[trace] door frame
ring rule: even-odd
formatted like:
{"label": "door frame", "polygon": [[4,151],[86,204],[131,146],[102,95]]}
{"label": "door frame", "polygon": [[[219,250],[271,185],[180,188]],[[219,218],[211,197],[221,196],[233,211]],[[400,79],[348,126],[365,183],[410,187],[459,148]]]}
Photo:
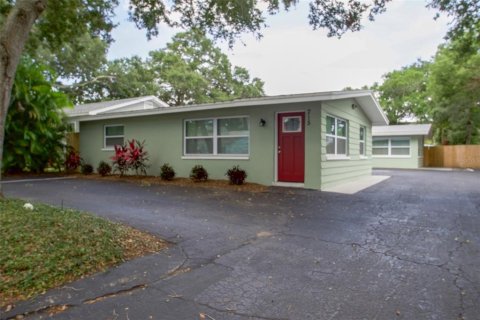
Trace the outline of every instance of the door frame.
{"label": "door frame", "polygon": [[[304,130],[304,143],[306,140],[306,131],[307,127],[306,122],[307,111],[304,109],[300,109],[297,110],[276,111],[274,121],[275,121],[274,132],[274,142],[275,140],[274,147],[274,180],[273,185],[291,187],[304,187],[305,177],[303,183],[299,182],[284,182],[278,180],[278,135],[279,131],[278,124],[278,118],[280,114],[289,113],[304,113],[304,123],[302,123]],[[306,165],[304,165],[304,175],[306,178]],[[306,147],[304,152],[306,153]],[[305,159],[306,161],[306,156]]]}

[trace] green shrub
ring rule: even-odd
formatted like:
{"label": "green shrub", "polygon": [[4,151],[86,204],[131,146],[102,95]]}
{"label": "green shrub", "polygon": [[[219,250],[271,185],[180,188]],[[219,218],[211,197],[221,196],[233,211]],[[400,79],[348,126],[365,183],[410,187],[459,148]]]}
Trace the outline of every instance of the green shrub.
{"label": "green shrub", "polygon": [[86,164],[82,164],[81,167],[81,173],[85,175],[89,175],[93,173],[93,166],[87,163]]}
{"label": "green shrub", "polygon": [[111,173],[112,169],[110,165],[107,163],[103,161],[101,161],[98,166],[97,168],[97,172],[102,176],[105,176]]}
{"label": "green shrub", "polygon": [[247,175],[246,171],[242,169],[237,165],[238,166],[234,166],[226,172],[226,174],[229,178],[231,184],[238,185],[242,185],[244,182],[247,176]]}
{"label": "green shrub", "polygon": [[195,182],[200,182],[209,180],[208,179],[208,173],[206,169],[201,165],[195,165],[192,169],[190,174],[190,178]]}
{"label": "green shrub", "polygon": [[161,171],[160,176],[162,180],[172,181],[176,174],[173,168],[167,163],[166,163],[161,167]]}

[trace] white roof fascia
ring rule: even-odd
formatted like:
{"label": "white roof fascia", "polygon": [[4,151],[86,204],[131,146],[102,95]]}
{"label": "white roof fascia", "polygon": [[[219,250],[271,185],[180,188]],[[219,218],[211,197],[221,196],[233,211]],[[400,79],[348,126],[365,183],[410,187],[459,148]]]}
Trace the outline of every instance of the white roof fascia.
{"label": "white roof fascia", "polygon": [[[324,101],[363,97],[370,100],[368,104],[364,102],[359,103],[374,125],[387,125],[388,121],[383,111],[370,90],[363,90],[361,91],[352,91],[317,93],[286,95],[236,100],[216,103],[195,105],[180,106],[149,110],[143,110],[124,112],[119,112],[114,114],[98,115],[98,109],[95,114],[72,116],[71,119],[75,119],[81,121],[90,121],[108,119],[143,116],[164,114],[188,112],[231,108],[253,106],[259,106],[277,104],[288,104],[292,103]],[[118,108],[117,104],[114,108]],[[138,101],[132,103],[138,103]]]}
{"label": "white roof fascia", "polygon": [[380,126],[374,126],[372,129],[372,136],[431,136],[432,126],[431,124],[408,124],[406,125],[402,125]]}
{"label": "white roof fascia", "polygon": [[140,98],[126,102],[99,109],[91,111],[87,114],[92,116],[103,113],[121,108],[138,103],[147,101],[151,100],[155,103],[159,105],[161,107],[169,107],[167,104],[154,96],[149,96],[141,98]]}

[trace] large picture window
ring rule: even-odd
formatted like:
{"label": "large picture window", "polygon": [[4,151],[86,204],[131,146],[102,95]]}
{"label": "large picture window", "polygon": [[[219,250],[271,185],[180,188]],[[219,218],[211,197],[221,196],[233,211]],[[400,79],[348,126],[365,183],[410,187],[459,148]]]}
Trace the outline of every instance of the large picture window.
{"label": "large picture window", "polygon": [[249,124],[248,117],[232,117],[230,118],[221,118],[199,119],[185,120],[184,151],[184,155],[204,155],[247,156],[249,153]]}
{"label": "large picture window", "polygon": [[115,144],[116,145],[123,145],[124,143],[124,126],[122,125],[107,125],[105,126],[104,127],[104,149],[114,149]]}
{"label": "large picture window", "polygon": [[327,155],[335,155],[346,156],[348,152],[348,125],[347,121],[342,119],[331,116],[326,116],[326,151]]}
{"label": "large picture window", "polygon": [[410,156],[410,138],[403,138],[399,137],[397,138],[373,138],[372,153],[373,156],[382,157],[406,157]]}

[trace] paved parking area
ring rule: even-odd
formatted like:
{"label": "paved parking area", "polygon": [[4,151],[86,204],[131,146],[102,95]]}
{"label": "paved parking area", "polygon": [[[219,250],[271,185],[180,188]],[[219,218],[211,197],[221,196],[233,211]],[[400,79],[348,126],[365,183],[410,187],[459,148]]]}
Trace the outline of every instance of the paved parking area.
{"label": "paved parking area", "polygon": [[4,184],[6,196],[86,210],[154,233],[175,243],[168,251],[131,261],[111,270],[48,292],[36,299],[18,304],[12,311],[0,315],[3,320],[21,313],[31,319],[48,317],[51,306],[65,306],[64,311],[52,316],[57,319],[202,319],[247,319],[478,319],[480,309],[480,172],[402,171],[376,171],[391,178],[353,195],[301,190],[274,188],[265,193],[251,193],[166,186],[140,186],[128,183],[74,179]]}

